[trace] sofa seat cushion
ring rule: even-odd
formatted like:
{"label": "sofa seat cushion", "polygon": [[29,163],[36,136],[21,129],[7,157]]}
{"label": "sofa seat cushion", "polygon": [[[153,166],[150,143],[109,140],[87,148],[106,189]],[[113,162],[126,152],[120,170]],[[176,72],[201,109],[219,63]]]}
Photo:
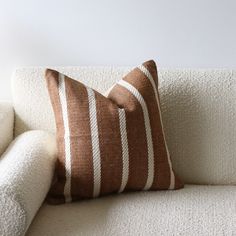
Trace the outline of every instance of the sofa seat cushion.
{"label": "sofa seat cushion", "polygon": [[209,186],[187,185],[185,189],[174,191],[144,192],[127,193],[105,197],[93,200],[89,200],[68,204],[55,206],[44,204],[38,213],[28,231],[28,236],[55,236],[102,235],[201,235],[233,235],[236,230],[236,186]]}

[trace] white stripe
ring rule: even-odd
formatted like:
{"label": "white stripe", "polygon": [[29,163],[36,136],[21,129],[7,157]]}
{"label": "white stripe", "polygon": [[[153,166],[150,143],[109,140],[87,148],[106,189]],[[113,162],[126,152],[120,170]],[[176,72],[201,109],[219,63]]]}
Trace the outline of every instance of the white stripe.
{"label": "white stripe", "polygon": [[173,172],[172,165],[170,158],[169,149],[168,149],[166,140],[163,125],[162,118],[161,114],[159,98],[158,97],[156,85],[154,80],[151,74],[147,68],[142,65],[141,64],[138,68],[145,74],[150,81],[152,85],[155,95],[158,107],[160,118],[161,126],[164,139],[165,147],[167,151],[168,165],[169,163],[170,173],[170,182],[169,189],[174,189],[175,185],[175,177]]}
{"label": "white stripe", "polygon": [[91,132],[92,150],[93,160],[94,180],[93,197],[95,197],[99,196],[100,192],[101,184],[101,160],[100,155],[99,138],[98,131],[97,118],[96,103],[94,91],[90,88],[87,87],[86,89],[87,89],[89,105],[90,124]]}
{"label": "white stripe", "polygon": [[143,113],[144,115],[144,119],[146,135],[147,140],[148,156],[148,175],[147,180],[145,185],[144,190],[148,190],[152,185],[154,177],[154,159],[153,146],[151,130],[149,115],[146,103],[141,95],[138,90],[129,83],[123,80],[122,80],[118,82],[118,84],[126,88],[129,92],[133,94],[139,102],[142,108]]}
{"label": "white stripe", "polygon": [[125,110],[123,109],[118,109],[119,117],[119,122],[121,138],[122,150],[122,159],[123,163],[122,172],[122,178],[121,187],[120,185],[119,193],[124,191],[128,181],[129,171],[129,156],[128,143],[126,125],[126,117]]}
{"label": "white stripe", "polygon": [[71,202],[71,158],[70,141],[70,137],[69,122],[68,118],[67,101],[66,97],[65,80],[65,76],[61,74],[59,74],[59,87],[58,85],[59,92],[59,96],[61,105],[63,122],[64,126],[64,134],[65,154],[65,162],[66,180],[64,190],[65,202]]}

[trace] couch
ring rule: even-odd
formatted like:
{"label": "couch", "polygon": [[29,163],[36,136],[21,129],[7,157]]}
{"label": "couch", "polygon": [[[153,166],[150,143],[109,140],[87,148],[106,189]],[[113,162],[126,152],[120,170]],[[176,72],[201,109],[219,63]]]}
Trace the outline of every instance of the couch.
{"label": "couch", "polygon": [[[12,103],[0,103],[0,235],[57,236],[98,235],[162,235],[166,236],[175,235],[236,235],[236,85],[236,70],[223,69],[219,70],[195,70],[161,69],[159,73],[160,95],[164,126],[168,145],[172,158],[174,169],[186,184],[184,189],[172,191],[142,192],[136,192],[113,195],[95,199],[60,205],[50,205],[44,201],[51,184],[57,151],[55,139],[55,126],[54,117],[44,79],[44,68],[20,68],[16,70],[12,78]],[[124,67],[57,67],[56,69],[100,91],[104,92],[131,69]]]}

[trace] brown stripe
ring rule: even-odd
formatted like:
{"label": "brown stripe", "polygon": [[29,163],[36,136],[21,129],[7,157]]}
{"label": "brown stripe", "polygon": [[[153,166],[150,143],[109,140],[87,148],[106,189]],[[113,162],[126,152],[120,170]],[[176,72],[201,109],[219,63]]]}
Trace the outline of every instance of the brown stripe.
{"label": "brown stripe", "polygon": [[153,60],[149,60],[151,61],[148,61],[142,64],[145,68],[147,68],[150,73],[151,74],[153,78],[155,83],[156,83],[156,84],[158,88],[158,76],[156,64]]}
{"label": "brown stripe", "polygon": [[157,189],[168,189],[170,182],[170,171],[167,156],[167,151],[165,145],[163,134],[161,126],[160,115],[158,111],[158,106],[156,102],[155,94],[153,88],[149,79],[145,76],[143,72],[136,68],[133,72],[133,76],[129,76],[124,79],[132,85],[137,89],[144,99],[146,103],[148,109],[151,128],[153,142],[154,156],[154,162],[155,168],[154,179],[153,184],[151,188],[152,190]]}
{"label": "brown stripe", "polygon": [[61,203],[65,202],[64,193],[64,188],[66,180],[65,173],[65,165],[64,132],[64,125],[63,121],[61,105],[60,100],[58,89],[59,81],[59,73],[56,71],[51,70],[47,70],[46,73],[46,80],[53,109],[55,116],[56,125],[57,129],[57,140],[58,152],[58,156],[55,168],[55,172],[56,176],[54,176],[54,178],[50,191],[48,195],[48,199],[49,201],[55,203],[53,204]]}
{"label": "brown stripe", "polygon": [[97,109],[97,120],[99,136],[100,153],[101,161],[101,189],[100,194],[105,195],[109,193],[118,192],[121,184],[122,172],[122,153],[120,131],[119,126],[119,122],[118,107],[115,105],[108,99],[104,97],[99,93],[95,92],[96,105]]}
{"label": "brown stripe", "polygon": [[135,97],[125,88],[117,84],[110,93],[108,97],[120,107],[126,109],[126,122],[127,134],[129,150],[129,176],[127,185],[125,190],[139,190],[143,189],[146,183],[147,177],[147,171],[148,161],[147,148],[146,135],[145,131],[143,114],[141,106]]}
{"label": "brown stripe", "polygon": [[88,97],[86,87],[82,84],[78,82],[67,77],[65,77],[65,81],[66,93],[68,104],[68,116],[70,131],[71,153],[71,192],[72,200],[76,200],[79,198],[88,198],[92,197],[93,193],[93,168],[92,154],[91,133],[89,119],[89,110]]}
{"label": "brown stripe", "polygon": [[178,176],[178,175],[175,174],[175,171],[173,171],[175,176],[175,189],[179,189],[184,187],[184,184],[183,183]]}

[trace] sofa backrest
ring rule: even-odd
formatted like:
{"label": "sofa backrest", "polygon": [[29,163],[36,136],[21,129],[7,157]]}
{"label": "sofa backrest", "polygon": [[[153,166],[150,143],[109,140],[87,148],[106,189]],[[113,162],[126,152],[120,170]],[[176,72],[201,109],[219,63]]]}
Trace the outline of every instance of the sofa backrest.
{"label": "sofa backrest", "polygon": [[[163,121],[168,145],[176,171],[186,183],[203,184],[236,184],[236,74],[236,70],[159,70],[159,80],[161,105],[163,116]],[[15,112],[15,135],[18,135],[28,130],[33,130],[37,129],[55,132],[55,125],[53,113],[48,94],[44,78],[44,68],[20,68],[15,71],[12,80],[12,84],[13,100]],[[130,68],[121,68],[107,67],[103,68],[83,67],[61,67],[56,69],[72,77],[101,92],[104,92],[124,75],[128,72]]]}

